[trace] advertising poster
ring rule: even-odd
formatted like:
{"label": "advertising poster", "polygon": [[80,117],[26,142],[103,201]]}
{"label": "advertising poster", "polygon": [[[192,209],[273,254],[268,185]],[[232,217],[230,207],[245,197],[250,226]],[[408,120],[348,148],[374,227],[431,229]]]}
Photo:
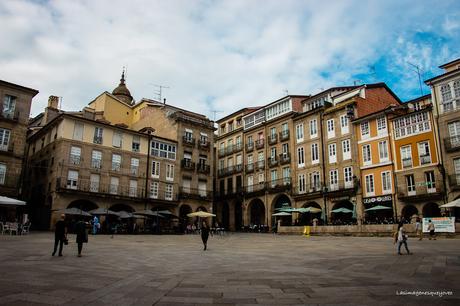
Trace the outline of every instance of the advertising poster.
{"label": "advertising poster", "polygon": [[435,233],[455,233],[455,217],[435,217],[431,218],[423,218],[423,230],[424,234],[429,232],[428,228],[429,220],[431,220],[435,227]]}

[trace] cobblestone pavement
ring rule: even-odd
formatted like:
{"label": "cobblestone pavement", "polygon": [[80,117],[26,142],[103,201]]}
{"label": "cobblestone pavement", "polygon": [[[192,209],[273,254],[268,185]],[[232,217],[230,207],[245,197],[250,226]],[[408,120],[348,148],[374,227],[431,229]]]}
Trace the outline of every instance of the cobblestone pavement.
{"label": "cobblestone pavement", "polygon": [[[84,246],[84,257],[76,258],[76,245],[72,236],[63,257],[52,257],[53,233],[33,233],[28,236],[0,236],[0,305],[194,305],[217,304],[225,305],[280,304],[299,305],[312,304],[389,305],[421,304],[426,305],[460,305],[460,239],[439,239],[435,241],[410,239],[409,246],[414,255],[397,256],[391,238],[274,236],[270,234],[232,234],[222,237],[210,237],[209,251],[203,251],[199,235],[169,236],[116,236],[112,239],[108,236],[90,236],[90,242]],[[426,296],[398,295],[411,291],[451,291],[452,295],[440,296]]]}

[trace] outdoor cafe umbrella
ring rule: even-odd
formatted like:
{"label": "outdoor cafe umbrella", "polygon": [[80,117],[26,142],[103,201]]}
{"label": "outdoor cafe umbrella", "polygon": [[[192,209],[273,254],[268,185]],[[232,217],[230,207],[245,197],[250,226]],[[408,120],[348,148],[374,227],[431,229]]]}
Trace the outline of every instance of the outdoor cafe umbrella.
{"label": "outdoor cafe umbrella", "polygon": [[202,211],[198,211],[196,212],[195,212],[187,214],[188,217],[198,217],[202,218],[211,217],[215,217],[216,215],[214,214]]}
{"label": "outdoor cafe umbrella", "polygon": [[440,206],[440,207],[445,208],[451,208],[460,207],[460,198],[458,199],[457,199],[446,204]]}
{"label": "outdoor cafe umbrella", "polygon": [[26,202],[11,198],[3,196],[0,196],[0,206],[22,206],[26,205]]}
{"label": "outdoor cafe umbrella", "polygon": [[272,214],[272,216],[276,216],[274,217],[281,216],[291,216],[291,214],[287,212],[280,212]]}
{"label": "outdoor cafe umbrella", "polygon": [[92,215],[114,215],[119,216],[119,214],[118,213],[108,209],[104,208],[99,208],[90,211],[88,212]]}
{"label": "outdoor cafe umbrella", "polygon": [[91,217],[91,216],[92,215],[87,212],[82,210],[82,209],[77,208],[73,207],[75,208],[68,208],[63,210],[63,213],[67,215],[71,215]]}
{"label": "outdoor cafe umbrella", "polygon": [[164,216],[158,213],[151,210],[143,210],[141,211],[135,212],[134,211],[133,216],[139,215],[142,216],[157,217],[164,218]]}
{"label": "outdoor cafe umbrella", "polygon": [[117,216],[118,214],[119,218],[124,219],[132,218],[134,217],[133,214],[125,211],[119,211],[118,213],[117,211]]}
{"label": "outdoor cafe umbrella", "polygon": [[365,211],[369,211],[384,210],[391,210],[392,208],[386,206],[378,205],[376,206],[375,206],[371,208],[365,209]]}
{"label": "outdoor cafe umbrella", "polygon": [[331,211],[331,212],[336,213],[353,213],[353,210],[352,210],[345,208],[341,207],[343,208],[338,208]]}

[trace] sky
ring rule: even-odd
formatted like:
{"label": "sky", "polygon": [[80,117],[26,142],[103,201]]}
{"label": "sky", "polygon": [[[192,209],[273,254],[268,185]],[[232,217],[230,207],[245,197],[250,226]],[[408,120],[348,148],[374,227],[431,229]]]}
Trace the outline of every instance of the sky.
{"label": "sky", "polygon": [[[39,90],[33,101],[31,116],[37,115],[45,108],[50,94],[62,97],[61,107],[65,110],[80,110],[105,90],[110,92],[118,85],[123,67],[126,67],[126,84],[136,101],[144,98],[159,99],[159,85],[164,86],[161,97],[169,104],[207,115],[212,120],[221,118],[243,107],[265,105],[288,94],[308,95],[317,93],[330,87],[366,83],[385,82],[404,102],[430,92],[422,81],[442,73],[438,66],[460,57],[460,0],[415,1],[393,0],[367,1],[247,0],[243,1],[185,0],[156,1],[152,0],[62,0],[50,1],[1,0],[0,5],[0,79]],[[420,72],[422,89],[419,80],[416,66]]]}

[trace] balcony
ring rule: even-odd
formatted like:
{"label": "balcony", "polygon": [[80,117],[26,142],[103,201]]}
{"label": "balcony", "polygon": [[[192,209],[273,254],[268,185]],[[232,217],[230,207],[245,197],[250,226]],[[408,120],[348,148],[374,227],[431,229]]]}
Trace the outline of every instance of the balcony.
{"label": "balcony", "polygon": [[269,144],[272,145],[276,144],[278,140],[277,134],[271,134],[273,135],[269,135],[268,140]]}
{"label": "balcony", "polygon": [[218,177],[222,177],[227,175],[227,168],[221,168],[223,169],[218,169],[218,172],[217,170]]}
{"label": "balcony", "polygon": [[91,168],[96,169],[101,169],[102,165],[102,161],[99,159],[92,159],[91,164]]}
{"label": "balcony", "polygon": [[268,192],[270,193],[274,193],[287,191],[291,190],[291,178],[289,177],[287,178],[286,178],[274,180],[267,182],[268,188]]}
{"label": "balcony", "polygon": [[212,200],[212,192],[204,190],[196,189],[185,187],[180,187],[179,192],[179,199],[187,199],[208,200]]}
{"label": "balcony", "polygon": [[327,183],[325,192],[330,193],[338,193],[340,194],[346,192],[350,192],[355,193],[358,187],[358,179],[354,178],[350,181],[340,180],[333,184],[330,182]]}
{"label": "balcony", "polygon": [[0,112],[0,118],[13,121],[18,121],[20,113],[18,112],[20,111],[16,111],[12,110],[14,111],[4,111]]}
{"label": "balcony", "polygon": [[275,156],[268,158],[267,160],[269,167],[273,167],[278,166],[279,162],[277,157]]}
{"label": "balcony", "polygon": [[210,166],[202,163],[198,163],[197,166],[197,171],[198,173],[209,174],[210,172]]}
{"label": "balcony", "polygon": [[256,141],[255,144],[256,145],[256,149],[260,149],[264,148],[264,139],[260,139]]}
{"label": "balcony", "polygon": [[264,182],[256,184],[247,186],[244,187],[244,194],[246,198],[258,196],[265,194],[265,192],[267,189],[267,184]]}
{"label": "balcony", "polygon": [[121,163],[119,162],[112,162],[111,170],[114,171],[120,171],[121,169]]}
{"label": "balcony", "polygon": [[454,152],[460,150],[460,135],[456,136],[450,137],[447,138],[444,138],[444,142],[445,150],[448,152]]}
{"label": "balcony", "polygon": [[243,147],[242,143],[236,143],[233,148],[233,153],[235,153],[241,151]]}
{"label": "balcony", "polygon": [[181,168],[187,170],[191,170],[191,171],[195,170],[195,163],[190,160],[191,159],[185,159],[185,158],[181,160]]}
{"label": "balcony", "polygon": [[56,179],[56,187],[57,191],[62,192],[78,192],[94,194],[94,195],[106,197],[107,196],[111,197],[115,196],[119,197],[140,198],[144,197],[144,188],[135,188],[128,186],[103,183],[87,180],[81,180],[81,179],[69,181],[66,177],[61,177]]}
{"label": "balcony", "polygon": [[245,171],[246,173],[250,173],[254,172],[254,165],[252,162],[251,164],[247,164],[245,167]]}
{"label": "balcony", "polygon": [[280,135],[280,141],[284,141],[289,140],[289,136],[290,136],[289,130],[285,130],[279,133]]}
{"label": "balcony", "polygon": [[250,142],[246,144],[246,152],[252,152],[254,148],[254,142]]}
{"label": "balcony", "polygon": [[194,137],[187,136],[183,136],[182,139],[182,141],[183,145],[193,147],[195,146],[196,141]]}
{"label": "balcony", "polygon": [[265,162],[262,160],[261,160],[257,162],[256,165],[256,170],[264,170],[265,168]]}
{"label": "balcony", "polygon": [[418,182],[411,191],[408,190],[407,185],[398,185],[398,197],[401,201],[418,203],[424,201],[431,201],[440,200],[443,198],[444,186],[441,180],[436,180],[435,184],[428,182]]}
{"label": "balcony", "polygon": [[236,166],[235,164],[234,173],[239,173],[243,171],[243,165],[241,164],[237,164]]}
{"label": "balcony", "polygon": [[279,160],[281,165],[290,163],[291,161],[290,153],[283,153],[279,155]]}
{"label": "balcony", "polygon": [[323,188],[321,184],[319,183],[317,184],[308,184],[305,186],[305,190],[299,190],[299,186],[296,186],[295,190],[293,192],[293,196],[298,199],[311,199],[316,198],[322,195]]}
{"label": "balcony", "polygon": [[452,174],[454,175],[449,175],[448,179],[450,188],[453,190],[460,190],[460,174]]}
{"label": "balcony", "polygon": [[427,164],[431,164],[431,157],[428,153],[428,155],[422,155],[418,158],[420,158],[420,164],[423,165]]}
{"label": "balcony", "polygon": [[136,176],[138,175],[138,171],[139,167],[137,166],[131,165],[130,170],[130,175]]}
{"label": "balcony", "polygon": [[81,156],[79,155],[73,155],[71,154],[69,159],[69,163],[72,165],[80,165],[81,161]]}
{"label": "balcony", "polygon": [[413,167],[412,166],[412,159],[410,158],[403,158],[402,160],[402,164],[404,169],[409,168]]}
{"label": "balcony", "polygon": [[211,150],[210,149],[210,142],[206,140],[200,140],[198,143],[198,145],[199,149],[207,151]]}
{"label": "balcony", "polygon": [[93,143],[98,144],[102,144],[103,142],[103,138],[98,136],[94,136],[93,141]]}

